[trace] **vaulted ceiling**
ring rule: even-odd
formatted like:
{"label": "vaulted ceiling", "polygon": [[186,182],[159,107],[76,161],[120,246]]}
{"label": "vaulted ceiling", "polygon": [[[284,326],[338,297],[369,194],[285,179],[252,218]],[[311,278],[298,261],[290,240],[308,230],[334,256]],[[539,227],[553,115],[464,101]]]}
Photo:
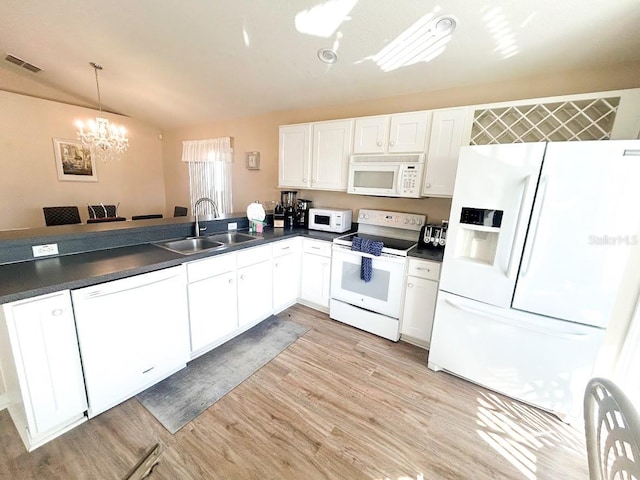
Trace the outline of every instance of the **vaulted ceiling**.
{"label": "vaulted ceiling", "polygon": [[[99,78],[103,108],[139,119],[164,129],[280,110],[321,106],[585,69],[640,62],[640,3],[636,0],[533,0],[525,1],[469,0],[246,0],[3,0],[0,4],[0,88],[87,106],[97,107],[95,76],[89,61],[103,65]],[[8,53],[42,69],[38,74],[4,60]],[[319,49],[331,49],[338,55],[335,64],[323,63],[318,57]]]}

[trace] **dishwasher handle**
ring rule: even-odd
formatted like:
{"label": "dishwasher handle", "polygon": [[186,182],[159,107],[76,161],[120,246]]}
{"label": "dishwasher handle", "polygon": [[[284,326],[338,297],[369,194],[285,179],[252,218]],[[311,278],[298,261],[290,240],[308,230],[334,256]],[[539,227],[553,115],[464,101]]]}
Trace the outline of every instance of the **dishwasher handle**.
{"label": "dishwasher handle", "polygon": [[182,267],[175,267],[136,276],[110,282],[78,291],[74,291],[75,295],[79,294],[81,299],[87,299],[98,298],[120,293],[137,289],[148,286],[154,285],[165,281],[183,276],[183,271]]}

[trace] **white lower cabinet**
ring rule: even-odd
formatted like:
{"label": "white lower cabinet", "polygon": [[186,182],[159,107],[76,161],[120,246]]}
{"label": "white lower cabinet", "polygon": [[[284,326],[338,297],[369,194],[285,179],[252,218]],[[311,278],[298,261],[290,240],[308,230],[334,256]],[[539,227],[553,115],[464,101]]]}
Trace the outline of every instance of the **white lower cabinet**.
{"label": "white lower cabinet", "polygon": [[410,257],[407,278],[406,276],[404,306],[401,321],[401,336],[402,340],[424,347],[429,348],[438,289],[438,283],[440,268],[440,263],[411,258]]}
{"label": "white lower cabinet", "polygon": [[6,304],[0,307],[0,362],[2,366],[9,412],[26,447],[30,451],[70,429],[86,419],[87,402],[69,290]]}
{"label": "white lower cabinet", "polygon": [[331,242],[304,238],[302,242],[303,246],[300,289],[300,300],[304,303],[314,308],[327,312],[329,311],[330,288],[331,250]]}
{"label": "white lower cabinet", "polygon": [[273,309],[274,313],[279,312],[294,304],[298,300],[300,289],[300,275],[301,265],[300,252],[301,238],[298,237],[290,239],[282,240],[272,244],[273,266]]}
{"label": "white lower cabinet", "polygon": [[240,328],[265,319],[272,313],[272,290],[273,286],[272,277],[271,245],[260,246],[238,252],[238,269],[237,273],[238,283],[238,322]]}
{"label": "white lower cabinet", "polygon": [[191,353],[193,357],[201,351],[209,349],[224,340],[238,328],[237,290],[236,279],[236,253],[231,253],[193,262],[187,264],[189,317],[191,348]]}
{"label": "white lower cabinet", "polygon": [[189,359],[189,335],[185,267],[179,266],[101,284],[72,291],[72,295],[89,404],[89,414],[90,418],[118,404],[184,367]]}

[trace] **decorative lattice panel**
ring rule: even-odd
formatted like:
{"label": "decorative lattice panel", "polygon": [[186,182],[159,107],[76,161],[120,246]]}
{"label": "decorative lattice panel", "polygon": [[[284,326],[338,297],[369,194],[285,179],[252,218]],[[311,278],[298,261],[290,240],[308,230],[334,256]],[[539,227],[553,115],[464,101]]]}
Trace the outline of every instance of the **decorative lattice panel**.
{"label": "decorative lattice panel", "polygon": [[605,140],[610,138],[612,129],[620,99],[620,96],[611,98],[603,98],[494,108],[475,111],[470,145],[498,144],[545,141]]}

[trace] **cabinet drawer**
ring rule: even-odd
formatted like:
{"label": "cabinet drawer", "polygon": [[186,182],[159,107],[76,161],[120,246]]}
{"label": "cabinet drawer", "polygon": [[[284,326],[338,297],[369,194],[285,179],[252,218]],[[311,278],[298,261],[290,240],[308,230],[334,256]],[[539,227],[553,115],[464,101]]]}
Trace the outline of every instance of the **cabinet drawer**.
{"label": "cabinet drawer", "polygon": [[314,240],[305,238],[303,241],[303,253],[309,253],[319,255],[326,257],[331,257],[331,251],[332,243],[324,241]]}
{"label": "cabinet drawer", "polygon": [[188,282],[193,282],[224,273],[235,270],[236,266],[236,262],[235,253],[228,253],[230,254],[217,255],[213,257],[187,263],[187,278]]}
{"label": "cabinet drawer", "polygon": [[440,263],[410,258],[409,261],[408,275],[414,276],[431,280],[439,281]]}
{"label": "cabinet drawer", "polygon": [[254,247],[243,250],[237,252],[237,264],[238,268],[258,263],[267,260],[271,258],[271,245],[264,245],[262,246]]}
{"label": "cabinet drawer", "polygon": [[294,253],[299,251],[299,245],[300,237],[282,240],[272,243],[272,253],[274,258],[276,258],[290,253]]}

